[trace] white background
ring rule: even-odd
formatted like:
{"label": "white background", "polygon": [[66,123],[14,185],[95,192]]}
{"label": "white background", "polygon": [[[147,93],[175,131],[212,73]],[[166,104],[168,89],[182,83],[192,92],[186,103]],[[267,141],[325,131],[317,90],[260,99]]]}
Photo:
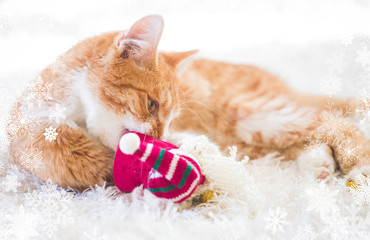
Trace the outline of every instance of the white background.
{"label": "white background", "polygon": [[[23,85],[23,83],[30,80],[50,62],[81,39],[107,31],[125,29],[138,19],[148,14],[163,14],[165,21],[165,29],[160,46],[161,51],[181,51],[193,49],[201,49],[201,56],[220,60],[257,65],[271,71],[285,80],[294,88],[304,91],[320,94],[320,80],[327,74],[332,54],[339,51],[344,53],[347,61],[352,64],[356,58],[353,56],[360,47],[353,36],[366,35],[370,32],[370,5],[364,0],[315,0],[305,1],[291,0],[251,0],[247,1],[213,0],[174,1],[169,0],[113,1],[81,1],[69,0],[59,1],[39,0],[27,1],[15,0],[11,1],[3,0],[0,4],[0,78],[12,84]],[[340,95],[349,96],[356,96],[356,65],[344,70],[342,77],[342,85]]]}

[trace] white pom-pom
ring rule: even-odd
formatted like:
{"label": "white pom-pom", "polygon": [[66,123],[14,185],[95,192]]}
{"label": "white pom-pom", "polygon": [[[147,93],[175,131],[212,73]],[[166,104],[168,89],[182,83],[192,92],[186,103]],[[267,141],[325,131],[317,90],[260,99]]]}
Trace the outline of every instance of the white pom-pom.
{"label": "white pom-pom", "polygon": [[139,149],[140,145],[140,139],[138,135],[134,133],[128,133],[121,137],[119,144],[119,147],[121,151],[125,154],[126,154],[130,155],[134,153]]}

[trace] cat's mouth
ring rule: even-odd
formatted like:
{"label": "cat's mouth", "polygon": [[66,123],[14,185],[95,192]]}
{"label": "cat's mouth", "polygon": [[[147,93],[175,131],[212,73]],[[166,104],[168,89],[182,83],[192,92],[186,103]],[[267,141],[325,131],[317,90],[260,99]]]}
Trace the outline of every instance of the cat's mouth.
{"label": "cat's mouth", "polygon": [[132,129],[126,128],[122,128],[121,133],[120,131],[120,136],[124,135],[125,133],[135,131],[133,132],[138,132],[145,135],[151,136],[151,137],[159,139],[160,137],[161,136],[156,136],[156,135],[152,133],[154,132],[147,131],[144,129],[130,128]]}
{"label": "cat's mouth", "polygon": [[126,133],[131,131],[127,128],[124,128],[121,132],[121,136]]}

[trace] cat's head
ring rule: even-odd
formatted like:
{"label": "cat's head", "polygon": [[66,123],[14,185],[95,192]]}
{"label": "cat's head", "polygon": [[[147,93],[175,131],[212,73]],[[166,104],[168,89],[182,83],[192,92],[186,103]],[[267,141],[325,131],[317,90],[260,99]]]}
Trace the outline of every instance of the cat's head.
{"label": "cat's head", "polygon": [[189,62],[189,57],[198,51],[171,53],[158,53],[157,47],[161,37],[164,25],[162,16],[157,15],[150,15],[136,22],[127,30],[116,35],[107,52],[99,61],[100,65],[89,72],[92,83],[96,88],[96,95],[105,109],[102,113],[110,116],[101,116],[104,126],[95,126],[105,130],[98,133],[104,142],[114,142],[125,131],[137,131],[151,136],[155,138],[160,138],[167,133],[170,122],[179,113],[178,80],[178,74]]}

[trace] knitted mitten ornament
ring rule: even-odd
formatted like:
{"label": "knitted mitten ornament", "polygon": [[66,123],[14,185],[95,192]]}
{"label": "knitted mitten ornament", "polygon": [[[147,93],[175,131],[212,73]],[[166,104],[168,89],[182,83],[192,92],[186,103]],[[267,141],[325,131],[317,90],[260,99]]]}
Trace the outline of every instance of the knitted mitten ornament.
{"label": "knitted mitten ornament", "polygon": [[197,187],[205,181],[205,177],[201,174],[201,170],[196,159],[189,154],[182,152],[173,144],[155,139],[137,132],[128,132],[123,135],[120,141],[115,157],[113,169],[113,175],[116,186],[123,192],[132,192],[134,189],[142,184],[152,193],[158,197],[172,200],[177,203],[185,200],[190,197]]}

